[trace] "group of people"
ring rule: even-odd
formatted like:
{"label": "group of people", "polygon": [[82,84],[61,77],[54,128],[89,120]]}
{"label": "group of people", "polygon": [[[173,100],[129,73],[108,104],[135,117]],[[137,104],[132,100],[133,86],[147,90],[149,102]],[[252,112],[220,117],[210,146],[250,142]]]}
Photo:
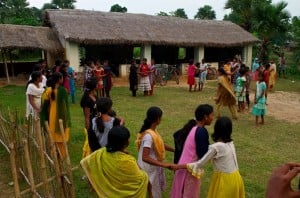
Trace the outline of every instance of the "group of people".
{"label": "group of people", "polygon": [[[255,58],[252,66],[252,70],[238,59],[233,57],[233,60],[226,63],[220,66],[218,70],[218,85],[217,92],[214,98],[216,103],[216,116],[219,117],[220,115],[220,108],[223,106],[228,106],[230,111],[232,115],[232,119],[238,119],[238,112],[249,112],[250,108],[250,85],[251,81],[255,81],[255,87],[254,98],[251,112],[255,117],[255,126],[258,126],[258,124],[264,124],[264,117],[266,114],[266,109],[268,92],[274,88],[276,79],[276,66],[273,60],[266,64],[260,64],[257,58]],[[262,119],[258,122],[259,117]]]}
{"label": "group of people", "polygon": [[[106,140],[100,147],[82,159],[80,163],[88,178],[93,188],[99,197],[152,197],[157,198],[162,197],[162,193],[166,188],[165,168],[175,171],[171,188],[170,197],[174,198],[191,197],[199,197],[205,164],[211,161],[214,169],[207,195],[207,197],[234,197],[238,198],[245,197],[244,183],[239,171],[235,147],[231,136],[233,130],[231,118],[225,117],[219,117],[215,123],[212,138],[215,143],[209,145],[209,136],[206,127],[212,123],[214,118],[213,106],[206,104],[202,104],[197,107],[195,111],[195,119],[190,120],[179,130],[174,133],[174,140],[175,148],[165,143],[157,128],[162,120],[163,112],[161,108],[153,106],[148,109],[143,123],[135,141],[138,154],[137,160],[129,154],[127,149],[130,144],[130,132],[124,125],[124,123],[113,126],[104,125],[104,128],[109,128]],[[294,192],[289,186],[292,180],[300,171],[300,164],[294,163],[285,165],[274,172],[269,181],[267,192],[267,197],[271,197],[277,193],[285,196],[287,192],[298,196],[300,192]],[[165,162],[167,151],[171,152],[174,158],[174,162]],[[288,179],[284,179],[286,174]],[[276,189],[272,186],[276,184]],[[104,137],[105,131],[101,137]]]}
{"label": "group of people", "polygon": [[[116,126],[103,124],[104,127],[101,138],[91,137],[99,142],[100,148],[92,149],[92,153],[82,159],[81,164],[92,186],[100,197],[109,197],[113,196],[124,197],[150,197],[159,198],[166,187],[166,183],[164,167],[175,171],[170,197],[199,197],[201,180],[203,176],[203,167],[209,160],[213,160],[214,172],[209,191],[209,197],[245,197],[244,186],[242,179],[239,173],[235,149],[231,138],[232,128],[232,121],[227,117],[221,117],[217,120],[212,138],[216,142],[209,146],[209,138],[207,130],[205,126],[211,124],[214,118],[213,107],[207,104],[203,104],[198,106],[195,111],[195,119],[190,121],[181,129],[174,134],[175,149],[171,146],[164,143],[163,139],[157,129],[162,120],[163,110],[156,106],[151,107],[147,110],[145,119],[138,134],[135,142],[138,153],[137,163],[133,157],[129,155],[127,150],[130,134],[127,128],[119,122]],[[170,162],[165,162],[167,151],[171,152],[174,157],[178,161]],[[103,105],[100,107],[97,102],[97,108],[100,113],[105,115]],[[97,128],[95,131],[90,125],[91,133],[100,134]],[[88,141],[95,142],[90,137]],[[111,99],[105,98],[99,100],[109,100]],[[106,136],[106,129],[109,129]],[[92,121],[92,126],[96,125]],[[111,105],[108,105],[111,111]]]}
{"label": "group of people", "polygon": [[93,77],[97,79],[97,83],[96,92],[98,97],[110,97],[110,92],[113,85],[112,80],[113,73],[108,60],[104,60],[102,64],[100,60],[94,60],[90,59],[83,62],[83,66],[84,70],[83,72],[84,76],[83,80],[84,82],[83,87],[85,91],[86,87],[86,83],[89,79]]}
{"label": "group of people", "polygon": [[[84,93],[80,102],[85,120],[86,141],[84,147],[83,158],[81,164],[93,188],[100,197],[160,197],[167,186],[164,172],[165,168],[175,171],[170,196],[174,198],[179,197],[199,197],[201,182],[204,170],[204,165],[211,160],[214,170],[208,192],[208,197],[245,197],[245,193],[243,181],[239,171],[236,153],[232,138],[232,122],[230,118],[220,116],[220,106],[229,106],[233,119],[237,118],[235,107],[236,103],[246,90],[243,84],[242,89],[234,89],[228,76],[233,77],[223,67],[219,68],[218,90],[215,99],[217,106],[216,113],[211,105],[205,104],[199,105],[195,111],[194,119],[189,120],[182,128],[174,133],[174,147],[166,144],[157,129],[162,120],[163,112],[161,108],[153,106],[148,109],[135,143],[138,154],[138,161],[128,153],[130,133],[126,127],[124,119],[118,117],[113,109],[113,101],[109,98],[109,94],[105,96],[96,94],[99,84],[99,78],[92,73],[96,71],[89,62],[85,74]],[[41,71],[34,71],[28,84],[26,93],[30,109],[28,113],[40,118],[42,122],[49,121],[50,138],[55,142],[60,157],[64,159],[66,155],[64,145],[69,139],[71,122],[68,99],[69,94],[64,84],[64,74],[60,71],[63,67],[52,72],[49,76],[45,85],[41,84],[44,78]],[[271,198],[274,192],[298,194],[287,187],[290,182],[300,171],[300,164],[288,164],[275,172],[270,179],[267,193]],[[254,106],[252,112],[260,110],[256,105],[263,105],[260,100],[265,96],[264,92],[265,86],[261,85],[263,76],[259,71]],[[206,127],[213,122],[215,113],[217,117],[212,138],[215,143],[209,145],[209,136]],[[239,69],[240,74],[236,79],[236,85],[245,81],[238,78],[243,78],[243,69],[248,70],[242,64]],[[164,162],[168,150],[174,157],[174,162]],[[60,129],[59,119],[63,120],[64,132],[62,137]],[[147,60],[144,60],[140,67],[147,65]],[[273,185],[278,185],[277,189],[269,190]],[[141,69],[136,73],[141,75],[145,71]],[[288,180],[282,179],[286,173],[289,177]],[[280,186],[281,182],[285,182],[285,186]],[[262,117],[265,112],[259,112]]]}
{"label": "group of people", "polygon": [[187,82],[189,86],[189,92],[192,92],[192,88],[195,92],[197,89],[198,86],[198,91],[202,91],[206,80],[208,67],[209,66],[206,62],[205,64],[205,59],[202,59],[201,63],[198,62],[194,64],[194,60],[192,59],[190,60],[189,61],[187,73],[188,75],[188,80]]}
{"label": "group of people", "polygon": [[[149,96],[153,95],[154,87],[154,83],[155,63],[154,59],[151,59],[151,63],[149,64],[147,63],[147,59],[143,57],[141,64],[137,67],[136,60],[132,60],[131,65],[129,69],[129,88],[132,93],[132,97],[136,97],[136,93],[138,89],[138,88],[143,92],[144,96]],[[139,82],[139,87],[138,85]]]}
{"label": "group of people", "polygon": [[[71,101],[75,104],[75,97],[74,70],[69,65],[69,61],[65,60],[65,62],[57,61],[54,67],[48,70],[47,71],[46,61],[42,60],[34,67],[34,70],[30,76],[29,80],[26,87],[26,117],[29,119],[31,115],[34,120],[40,119],[41,124],[44,128],[45,121],[48,121],[49,127],[49,133],[50,137],[57,146],[59,155],[62,159],[66,156],[65,148],[63,143],[67,141],[68,143],[71,123],[69,107],[69,95],[71,95]],[[61,131],[59,120],[60,118],[63,122],[64,131]]]}

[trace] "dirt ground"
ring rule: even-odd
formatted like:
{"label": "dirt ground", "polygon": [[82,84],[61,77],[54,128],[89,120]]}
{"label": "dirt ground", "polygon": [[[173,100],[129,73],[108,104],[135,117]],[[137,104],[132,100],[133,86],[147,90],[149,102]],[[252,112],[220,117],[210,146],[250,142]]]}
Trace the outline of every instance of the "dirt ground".
{"label": "dirt ground", "polygon": [[286,92],[280,91],[276,91],[268,94],[268,98],[267,115],[272,116],[276,119],[278,120],[282,120],[293,123],[300,123],[300,94],[296,93]]}

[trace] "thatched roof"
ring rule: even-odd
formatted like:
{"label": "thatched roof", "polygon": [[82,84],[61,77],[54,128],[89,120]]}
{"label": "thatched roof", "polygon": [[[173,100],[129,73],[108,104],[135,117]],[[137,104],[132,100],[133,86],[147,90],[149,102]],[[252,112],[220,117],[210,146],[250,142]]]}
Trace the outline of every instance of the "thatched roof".
{"label": "thatched roof", "polygon": [[110,12],[106,12],[79,10],[46,10],[44,18],[44,24],[52,27],[66,40],[82,44],[148,44],[165,45],[188,46],[198,46],[200,45],[212,47],[221,47],[242,46],[253,43],[258,42],[258,39],[237,25],[227,21],[205,20],[189,20],[176,17],[154,16],[143,14],[137,14]]}
{"label": "thatched roof", "polygon": [[63,50],[62,46],[56,34],[48,27],[39,27],[19,25],[4,24],[0,24],[0,49],[41,49],[52,52],[58,52]]}

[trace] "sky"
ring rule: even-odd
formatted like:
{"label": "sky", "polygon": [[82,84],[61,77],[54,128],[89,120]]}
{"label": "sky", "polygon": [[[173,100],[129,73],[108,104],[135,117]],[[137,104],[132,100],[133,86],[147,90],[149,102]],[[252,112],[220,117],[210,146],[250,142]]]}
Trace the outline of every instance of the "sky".
{"label": "sky", "polygon": [[[152,15],[155,15],[161,11],[168,13],[176,10],[179,8],[183,8],[189,19],[193,19],[199,8],[205,5],[210,5],[216,13],[216,17],[218,20],[222,20],[224,15],[229,13],[229,10],[225,10],[224,8],[226,0],[116,0],[78,0],[75,4],[76,9],[92,10],[99,11],[109,11],[112,5],[117,4],[123,7],[126,7],[128,13],[140,13]],[[300,7],[299,0],[285,0],[288,4],[286,10],[290,12],[291,16],[300,16]],[[41,8],[45,2],[50,4],[51,0],[26,0],[30,3],[30,7],[34,7]],[[277,3],[282,0],[273,0],[273,3]]]}

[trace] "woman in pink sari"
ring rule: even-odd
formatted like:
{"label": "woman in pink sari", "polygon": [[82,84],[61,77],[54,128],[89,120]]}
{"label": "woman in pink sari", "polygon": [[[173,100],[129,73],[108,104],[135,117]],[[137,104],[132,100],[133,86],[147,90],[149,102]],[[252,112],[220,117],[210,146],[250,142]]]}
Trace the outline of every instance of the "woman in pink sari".
{"label": "woman in pink sari", "polygon": [[[209,141],[208,142],[209,137],[208,133],[204,125],[210,125],[213,120],[213,107],[207,104],[203,104],[198,106],[195,112],[196,122],[196,126],[192,128],[192,129],[187,136],[182,135],[182,137],[186,137],[186,140],[182,142],[184,142],[183,150],[179,160],[178,164],[183,164],[197,161],[199,159],[204,156],[207,151],[208,151]],[[184,197],[193,198],[198,198],[200,193],[201,180],[200,180],[193,176],[185,169],[181,169],[176,171],[173,181],[171,192],[171,198],[180,198]]]}

